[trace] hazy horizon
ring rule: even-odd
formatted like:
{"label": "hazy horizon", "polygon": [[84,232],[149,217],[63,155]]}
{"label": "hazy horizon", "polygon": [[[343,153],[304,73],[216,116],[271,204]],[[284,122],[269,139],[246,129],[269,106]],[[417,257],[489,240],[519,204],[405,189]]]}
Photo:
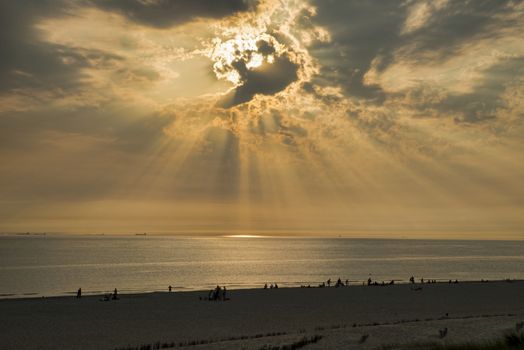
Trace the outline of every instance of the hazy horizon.
{"label": "hazy horizon", "polygon": [[466,239],[524,239],[524,2],[511,0],[454,1],[258,0],[144,1],[140,0],[2,1],[0,12],[0,232],[133,233],[137,232],[279,234],[366,237]]}
{"label": "hazy horizon", "polygon": [[408,240],[421,241],[425,240],[460,241],[519,241],[524,240],[520,232],[463,232],[421,231],[412,232],[386,231],[333,232],[323,231],[316,232],[314,231],[309,232],[299,231],[252,231],[218,230],[214,231],[210,230],[178,231],[102,231],[98,232],[80,231],[75,232],[55,231],[12,231],[0,232],[0,236],[106,236],[110,237],[141,236],[164,237],[195,238],[276,238],[333,239],[392,240]]}

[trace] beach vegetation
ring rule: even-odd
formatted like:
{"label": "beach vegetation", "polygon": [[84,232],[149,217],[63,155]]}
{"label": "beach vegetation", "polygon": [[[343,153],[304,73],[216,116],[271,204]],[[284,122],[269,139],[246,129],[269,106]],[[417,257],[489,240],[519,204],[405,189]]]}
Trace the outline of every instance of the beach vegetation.
{"label": "beach vegetation", "polygon": [[288,344],[271,346],[266,345],[260,348],[260,350],[295,350],[300,349],[310,344],[312,344],[316,343],[322,339],[323,337],[320,335],[313,335],[315,336],[308,337],[304,337],[295,342]]}
{"label": "beach vegetation", "polygon": [[391,344],[380,347],[380,350],[394,350],[398,349],[415,350],[524,350],[524,333],[514,333],[506,333],[503,337],[495,340],[482,343],[466,343],[452,344],[430,343],[399,344]]}

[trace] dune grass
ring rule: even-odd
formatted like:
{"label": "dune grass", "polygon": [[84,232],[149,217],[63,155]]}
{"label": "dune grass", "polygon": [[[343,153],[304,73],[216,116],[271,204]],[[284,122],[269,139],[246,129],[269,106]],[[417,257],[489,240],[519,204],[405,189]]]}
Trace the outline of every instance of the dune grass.
{"label": "dune grass", "polygon": [[510,333],[499,339],[483,343],[475,343],[453,344],[448,345],[436,343],[424,343],[396,345],[387,345],[380,348],[382,350],[406,349],[409,350],[524,350],[524,333]]}

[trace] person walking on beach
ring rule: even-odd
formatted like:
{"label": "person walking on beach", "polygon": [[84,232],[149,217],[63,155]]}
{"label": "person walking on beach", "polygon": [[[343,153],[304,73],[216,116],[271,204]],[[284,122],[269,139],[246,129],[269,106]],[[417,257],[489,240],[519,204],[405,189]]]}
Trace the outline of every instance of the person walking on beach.
{"label": "person walking on beach", "polygon": [[117,288],[115,288],[112,296],[112,300],[118,300],[117,292]]}
{"label": "person walking on beach", "polygon": [[220,299],[221,295],[221,288],[218,284],[213,294],[213,300],[216,301]]}
{"label": "person walking on beach", "polygon": [[224,286],[222,290],[222,300],[225,301],[226,301],[226,287]]}
{"label": "person walking on beach", "polygon": [[81,292],[82,294],[81,289],[82,288],[79,288],[77,292],[76,298],[81,298]]}
{"label": "person walking on beach", "polygon": [[169,292],[173,291],[172,290],[172,286],[170,284],[168,288]]}
{"label": "person walking on beach", "polygon": [[328,279],[327,282],[328,287],[332,286],[331,285],[331,279]]}

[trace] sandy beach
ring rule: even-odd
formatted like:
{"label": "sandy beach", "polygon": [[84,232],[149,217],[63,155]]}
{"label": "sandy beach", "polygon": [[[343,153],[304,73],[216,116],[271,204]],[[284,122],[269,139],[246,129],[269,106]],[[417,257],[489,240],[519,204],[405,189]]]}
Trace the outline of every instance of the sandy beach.
{"label": "sandy beach", "polygon": [[[515,323],[524,321],[524,281],[509,282],[472,283],[376,286],[354,286],[338,288],[289,288],[228,291],[229,301],[208,301],[199,299],[207,297],[207,292],[188,292],[121,295],[119,300],[100,301],[100,296],[39,298],[35,299],[0,299],[0,344],[2,349],[122,349],[146,346],[165,348],[224,349],[258,349],[293,344],[305,338],[315,341],[305,347],[309,349],[340,349],[344,348],[373,349],[383,345],[403,344],[415,342],[441,342],[446,343],[488,340],[516,327]],[[447,336],[440,338],[438,330],[448,328]]]}

